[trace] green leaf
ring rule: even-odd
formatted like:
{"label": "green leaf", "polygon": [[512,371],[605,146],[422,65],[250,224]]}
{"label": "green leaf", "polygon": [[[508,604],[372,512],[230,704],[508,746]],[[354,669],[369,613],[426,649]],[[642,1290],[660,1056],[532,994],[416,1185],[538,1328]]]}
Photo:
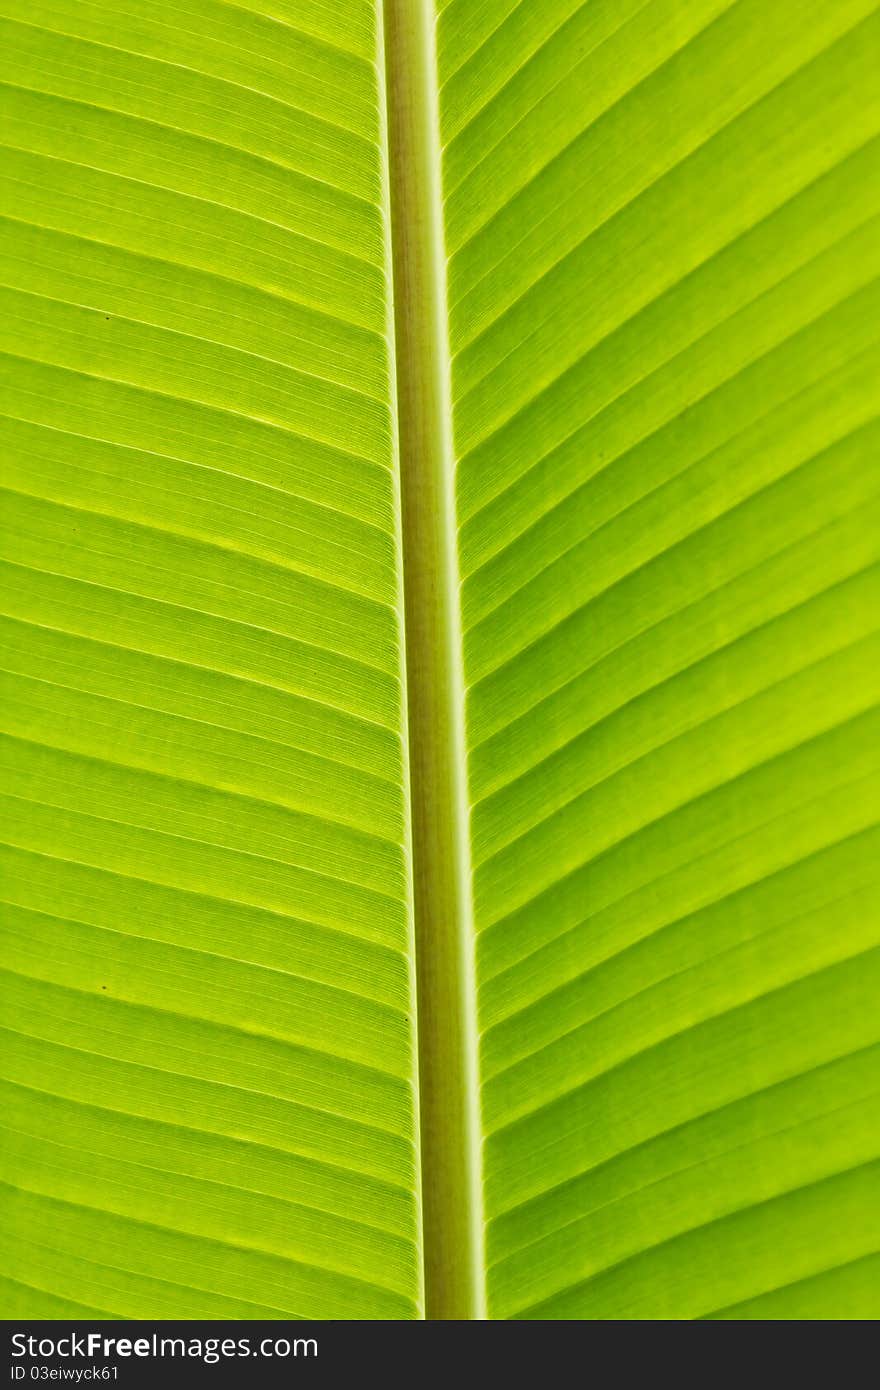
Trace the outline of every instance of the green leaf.
{"label": "green leaf", "polygon": [[712,0],[481,5],[477,24],[465,0],[451,0],[438,21],[446,235],[478,986],[489,1316],[558,1319],[878,1316],[875,1252],[880,1241],[878,781],[880,475],[876,467],[880,235],[880,20],[876,5]]}
{"label": "green leaf", "polygon": [[372,4],[303,3],[98,5],[56,1],[4,8],[2,324],[4,519],[4,1058],[2,1175],[8,1204],[7,1307],[33,1315],[93,1311],[124,1317],[412,1317],[422,1306],[415,1156],[413,988],[402,726],[399,541],[390,385],[383,118]]}
{"label": "green leaf", "polygon": [[0,1],[0,424],[3,502],[0,638],[3,1314],[7,1317],[229,1318],[856,1319],[880,1317],[880,1025],[880,776],[880,491],[877,383],[880,366],[880,6],[871,0],[573,0],[306,0]]}

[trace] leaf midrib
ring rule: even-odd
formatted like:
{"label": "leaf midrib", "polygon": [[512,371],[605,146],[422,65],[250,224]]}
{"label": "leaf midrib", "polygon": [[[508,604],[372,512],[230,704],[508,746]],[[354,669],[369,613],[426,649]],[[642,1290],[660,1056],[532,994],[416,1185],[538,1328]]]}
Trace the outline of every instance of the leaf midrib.
{"label": "leaf midrib", "polygon": [[422,1178],[423,1248],[427,1318],[445,1320],[483,1319],[486,1315],[473,905],[464,714],[464,676],[452,431],[451,382],[434,6],[419,0],[387,0],[383,13],[386,61],[400,460],[415,929]]}

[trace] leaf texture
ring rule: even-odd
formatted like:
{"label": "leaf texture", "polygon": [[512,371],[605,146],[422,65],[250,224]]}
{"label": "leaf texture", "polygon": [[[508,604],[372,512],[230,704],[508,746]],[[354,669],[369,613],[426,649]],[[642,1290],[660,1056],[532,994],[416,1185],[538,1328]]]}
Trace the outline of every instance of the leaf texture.
{"label": "leaf texture", "polygon": [[401,694],[400,547],[389,334],[384,97],[374,4],[320,0],[36,1],[26,9],[0,5],[3,130],[0,264],[3,486],[3,1144],[5,1315],[147,1318],[409,1318],[421,1313],[410,889]]}
{"label": "leaf texture", "polygon": [[880,237],[880,19],[875,0],[736,0],[448,1],[437,22],[476,932],[489,1316],[496,1318],[595,1319],[878,1317],[880,1126],[880,922],[877,917],[880,486],[877,410]]}
{"label": "leaf texture", "polygon": [[[444,283],[449,364],[431,337],[422,424],[450,398],[456,525],[432,518],[444,575],[418,579],[454,607],[451,644],[422,616],[457,734],[440,750],[407,746],[402,588],[412,605],[417,482],[401,509],[393,315],[429,342],[416,305],[392,305],[391,197],[383,7],[371,0],[0,1],[0,404],[3,598],[0,619],[3,1315],[13,1317],[410,1319],[425,1313],[416,1070],[462,1090],[478,1071],[481,1169],[488,1316],[498,1319],[819,1319],[880,1317],[880,920],[880,485],[877,381],[880,377],[880,6],[861,0],[436,0],[436,79],[413,129],[438,121],[412,186],[443,193],[430,218],[445,255],[420,257]],[[437,1002],[471,997],[419,956],[436,1043],[416,1031],[412,888],[424,834],[470,858],[478,1001],[476,1058],[455,1056]],[[435,819],[420,765],[467,776],[467,826],[453,796]],[[450,1153],[425,1153],[426,1191]],[[463,970],[453,922],[446,959]]]}

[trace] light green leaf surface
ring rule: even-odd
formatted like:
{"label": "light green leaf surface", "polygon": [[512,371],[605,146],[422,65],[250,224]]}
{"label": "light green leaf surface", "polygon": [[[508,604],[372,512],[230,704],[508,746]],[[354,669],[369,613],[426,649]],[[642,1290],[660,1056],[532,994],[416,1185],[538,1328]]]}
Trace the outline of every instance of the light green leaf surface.
{"label": "light green leaf surface", "polygon": [[412,974],[401,689],[400,574],[388,326],[383,111],[372,4],[287,0],[253,5],[41,1],[3,6],[2,315],[3,558],[3,1178],[8,1218],[4,1307],[16,1313],[137,1317],[415,1317],[422,1304],[416,1193]]}
{"label": "light green leaf surface", "polygon": [[878,917],[880,486],[878,427],[880,216],[880,18],[874,1],[614,0],[450,3],[439,19],[442,136],[478,965],[489,1315],[501,1319],[880,1316],[875,1254],[880,1242],[880,921]]}
{"label": "light green leaf surface", "polygon": [[880,423],[880,7],[866,0],[437,0],[363,0],[0,0],[0,446],[2,450],[0,1164],[4,1216],[0,1310],[5,1317],[272,1318],[787,1319],[880,1318]]}

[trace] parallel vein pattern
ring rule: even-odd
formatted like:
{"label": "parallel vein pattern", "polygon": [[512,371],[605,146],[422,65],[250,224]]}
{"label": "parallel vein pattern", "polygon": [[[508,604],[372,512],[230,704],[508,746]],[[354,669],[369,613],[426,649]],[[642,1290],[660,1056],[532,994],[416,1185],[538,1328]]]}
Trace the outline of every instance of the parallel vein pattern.
{"label": "parallel vein pattern", "polygon": [[37,0],[27,7],[1,3],[0,416],[3,456],[2,770],[3,1064],[4,1315],[15,1316],[409,1318],[421,1311],[414,1096],[411,924],[402,728],[399,536],[389,342],[384,105],[375,8],[371,1],[222,0]]}
{"label": "parallel vein pattern", "polygon": [[880,371],[880,17],[875,0],[532,0],[448,1],[437,14],[445,199],[480,1007],[480,1054],[491,1317],[563,1319],[878,1317],[880,1243],[880,923],[877,912],[880,721],[880,489],[877,379]]}

